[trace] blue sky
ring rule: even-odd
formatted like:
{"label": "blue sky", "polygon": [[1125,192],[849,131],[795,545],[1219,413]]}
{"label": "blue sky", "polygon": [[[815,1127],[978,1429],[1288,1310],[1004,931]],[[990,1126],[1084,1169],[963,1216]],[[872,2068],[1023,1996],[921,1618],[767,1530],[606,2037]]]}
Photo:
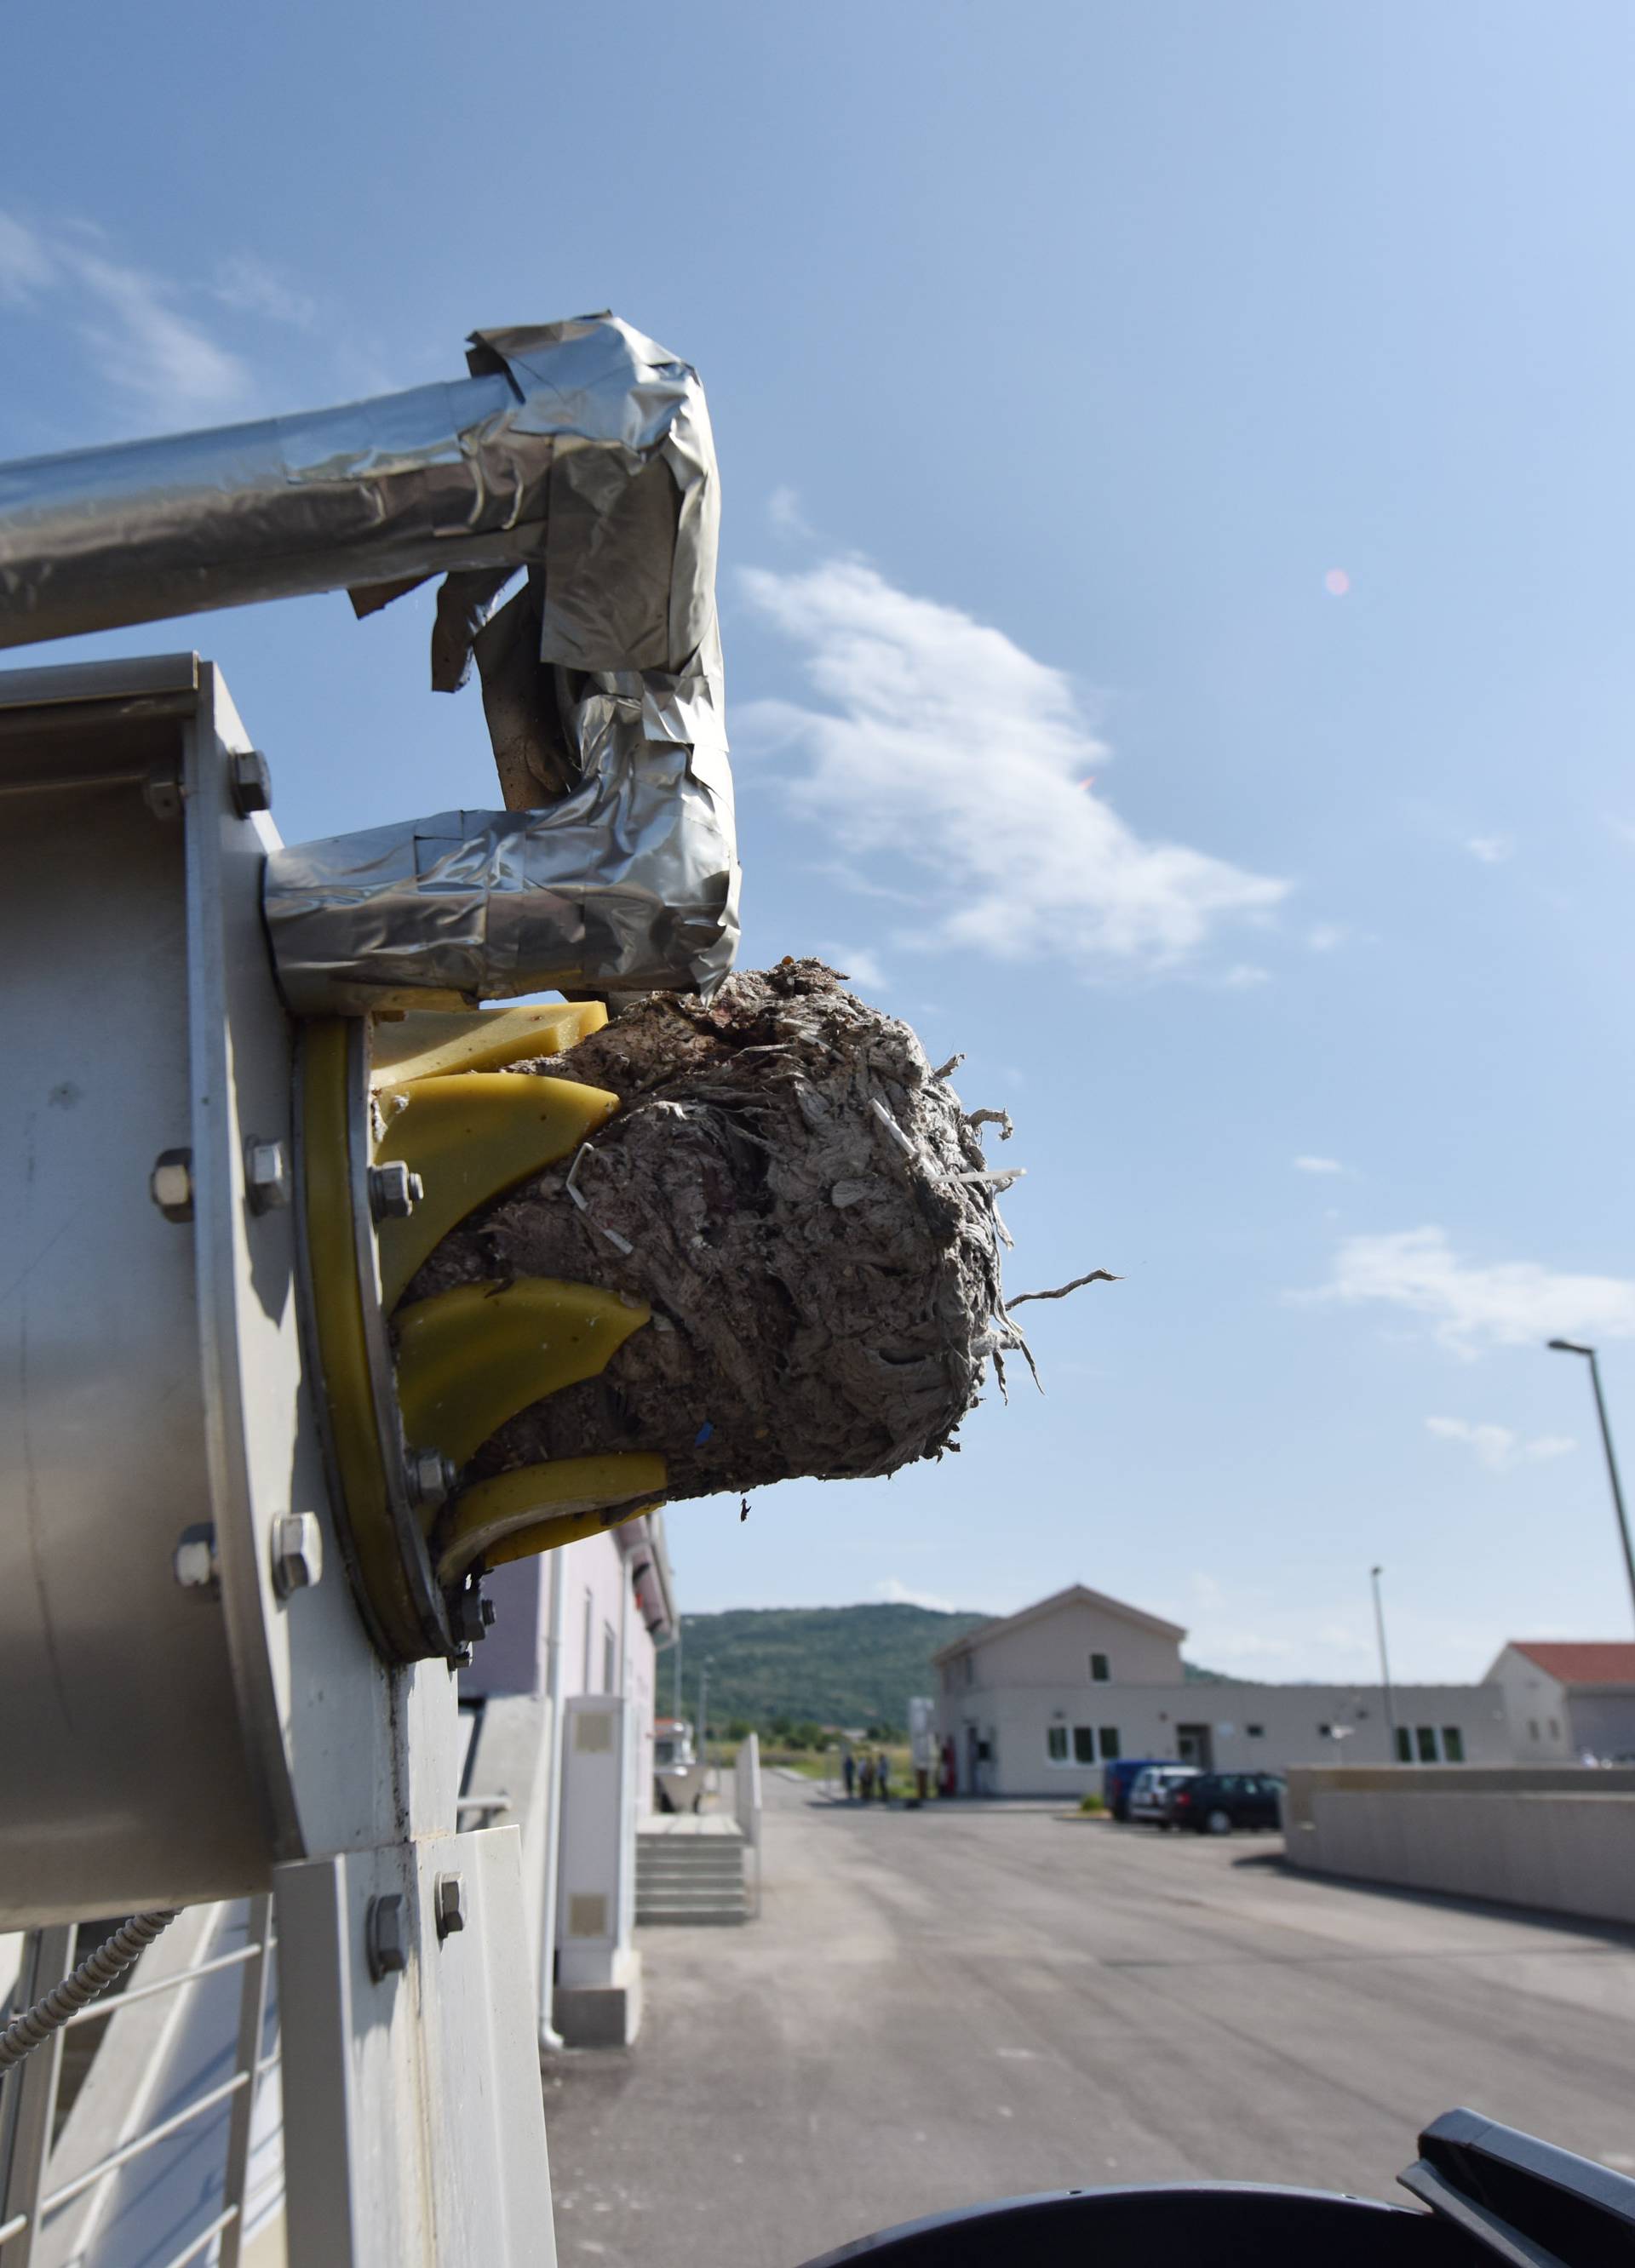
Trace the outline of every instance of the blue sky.
{"label": "blue sky", "polygon": [[[611,306],[700,367],[711,396],[726,497],[722,603],[746,868],[746,959],[822,949],[943,1055],[966,1049],[965,1099],[1011,1109],[1015,1289],[1109,1266],[1124,1280],[1025,1312],[1049,1392],[983,1405],[956,1457],[876,1484],[803,1485],[672,1514],[673,1551],[689,1608],[912,1596],[1003,1611],[1077,1578],[1184,1621],[1196,1657],[1264,1677],[1369,1675],[1368,1565],[1385,1564],[1396,1667],[1418,1677],[1471,1675],[1509,1635],[1628,1636],[1631,1625],[1583,1368],[1541,1350],[1554,1330],[1593,1336],[1635,1462],[1635,1214],[1630,1191],[1635,678],[1635,338],[1626,245],[1635,179],[1635,21],[1622,6],[987,5],[560,9],[294,4],[254,14],[162,0],[140,14],[33,11],[8,26],[11,114],[0,164],[0,454],[15,455],[295,408],[458,372],[466,331]],[[425,609],[413,600],[360,625],[337,596],[84,642],[95,653],[196,645],[219,662],[275,772],[288,838],[496,797],[478,703],[425,691]]]}

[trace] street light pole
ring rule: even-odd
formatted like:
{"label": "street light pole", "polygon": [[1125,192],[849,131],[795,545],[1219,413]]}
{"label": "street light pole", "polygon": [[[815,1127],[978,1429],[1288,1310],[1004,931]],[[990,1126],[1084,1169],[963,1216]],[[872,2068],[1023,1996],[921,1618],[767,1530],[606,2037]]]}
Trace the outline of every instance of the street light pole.
{"label": "street light pole", "polygon": [[1370,1570],[1382,1682],[1382,1688],[1390,1750],[1388,1761],[1396,1761],[1396,1738],[1393,1691],[1389,1668],[1380,1580],[1384,1569],[1376,1565]]}
{"label": "street light pole", "polygon": [[1598,1418],[1632,1602],[1635,1606],[1635,1558],[1598,1366],[1596,1351],[1592,1347],[1558,1338],[1547,1343],[1549,1350],[1575,1353],[1588,1359]]}

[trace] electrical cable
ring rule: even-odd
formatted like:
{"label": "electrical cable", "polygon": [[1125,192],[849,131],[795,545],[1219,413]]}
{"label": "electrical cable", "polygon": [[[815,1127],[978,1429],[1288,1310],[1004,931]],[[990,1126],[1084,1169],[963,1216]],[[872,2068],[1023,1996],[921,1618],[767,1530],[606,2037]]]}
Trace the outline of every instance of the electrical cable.
{"label": "electrical cable", "polygon": [[69,2018],[99,1995],[132,1966],[141,1954],[177,1917],[178,1910],[155,1910],[135,1916],[51,1991],[0,2033],[0,2073],[9,2070],[49,2038]]}

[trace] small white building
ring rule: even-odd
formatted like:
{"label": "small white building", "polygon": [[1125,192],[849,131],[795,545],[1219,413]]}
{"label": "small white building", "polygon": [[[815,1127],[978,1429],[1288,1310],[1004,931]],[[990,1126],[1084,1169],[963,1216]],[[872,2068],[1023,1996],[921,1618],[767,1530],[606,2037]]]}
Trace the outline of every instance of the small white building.
{"label": "small white building", "polygon": [[1503,1763],[1514,1756],[1506,1691],[1499,1685],[1393,1685],[1389,1698],[1378,1684],[1269,1684],[1188,1677],[1182,1659],[1183,1628],[1079,1584],[969,1632],[935,1654],[939,1738],[953,1741],[961,1793],[1064,1797],[1101,1791],[1101,1766],[1120,1757],[1172,1760],[1215,1770],[1284,1770],[1293,1764]]}
{"label": "small white building", "polygon": [[1512,1640],[1501,1649],[1487,1675],[1504,1695],[1514,1759],[1520,1763],[1592,1762],[1635,1763],[1635,1643]]}

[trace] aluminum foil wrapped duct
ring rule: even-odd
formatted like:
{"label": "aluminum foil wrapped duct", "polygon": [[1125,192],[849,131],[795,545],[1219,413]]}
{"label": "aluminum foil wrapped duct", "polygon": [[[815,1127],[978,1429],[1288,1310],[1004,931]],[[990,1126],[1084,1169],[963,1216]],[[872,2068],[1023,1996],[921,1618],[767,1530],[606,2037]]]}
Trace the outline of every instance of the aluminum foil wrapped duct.
{"label": "aluminum foil wrapped duct", "polygon": [[694,371],[613,316],[474,334],[470,377],[312,413],[0,465],[0,648],[283,596],[370,586],[400,592],[436,573],[538,567],[547,580],[541,657],[576,669],[688,671],[704,643],[712,618],[718,504],[708,412]]}
{"label": "aluminum foil wrapped duct", "polygon": [[712,994],[732,967],[739,928],[731,784],[711,677],[682,681],[623,673],[592,681],[569,720],[583,760],[583,783],[545,811],[455,812],[274,851],[265,871],[264,905],[278,982],[292,1010],[312,1015],[428,1004],[428,994],[454,994],[473,1002],[554,988],[571,992],[674,990]]}
{"label": "aluminum foil wrapped duct", "polygon": [[291,1004],[306,1012],[357,1011],[396,997],[499,998],[538,988],[712,990],[731,965],[737,936],[737,876],[714,594],[719,497],[709,415],[696,372],[625,323],[606,315],[473,335],[469,378],[320,412],[0,466],[0,647],[211,608],[345,587],[364,615],[442,574],[431,649],[433,686],[453,691],[475,664],[508,813],[446,814],[280,852],[269,867],[265,903],[280,980]]}

